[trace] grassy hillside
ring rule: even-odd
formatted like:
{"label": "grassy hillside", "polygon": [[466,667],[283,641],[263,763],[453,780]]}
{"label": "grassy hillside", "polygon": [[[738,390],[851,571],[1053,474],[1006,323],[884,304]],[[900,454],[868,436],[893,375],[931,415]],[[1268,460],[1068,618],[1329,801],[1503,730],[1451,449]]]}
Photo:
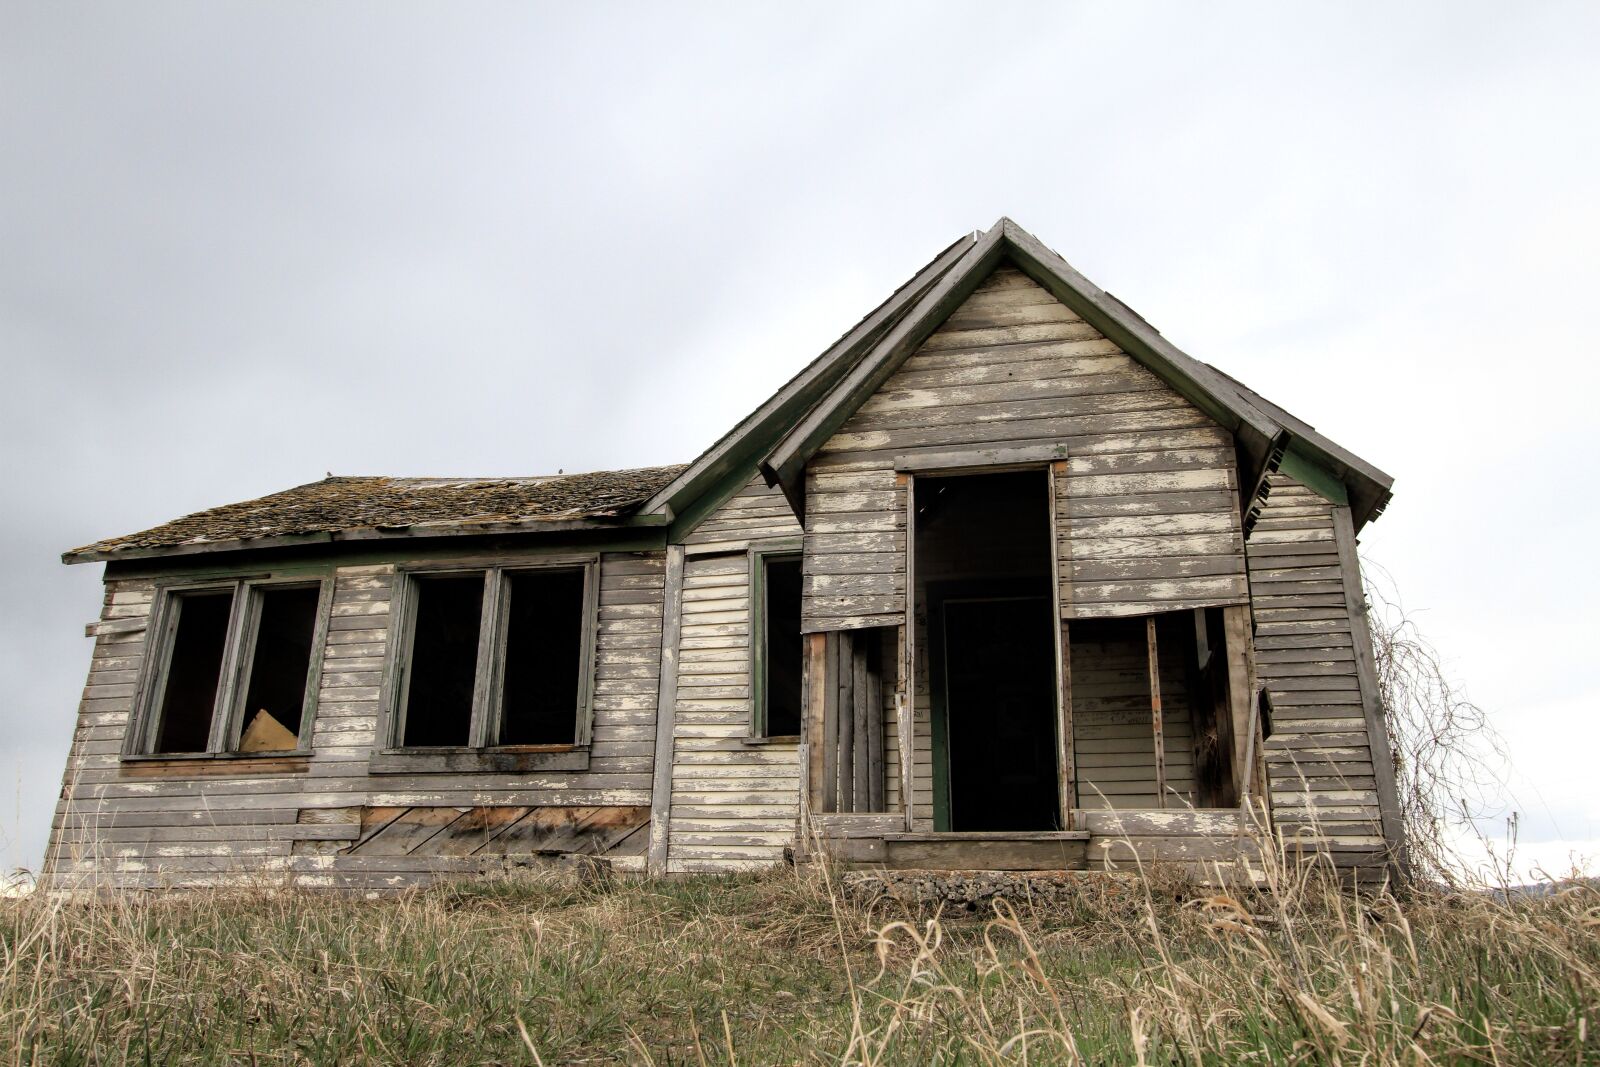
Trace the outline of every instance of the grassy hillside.
{"label": "grassy hillside", "polygon": [[1502,902],[1487,894],[1360,900],[1283,876],[1274,890],[1235,897],[1192,889],[1173,879],[1088,880],[1050,908],[986,904],[974,914],[918,912],[891,901],[847,902],[828,872],[586,886],[559,875],[460,884],[373,899],[252,888],[57,903],[40,896],[0,903],[0,1063],[638,1063],[671,1064],[1423,1063],[1572,1064],[1600,1061],[1600,892],[1588,884]]}

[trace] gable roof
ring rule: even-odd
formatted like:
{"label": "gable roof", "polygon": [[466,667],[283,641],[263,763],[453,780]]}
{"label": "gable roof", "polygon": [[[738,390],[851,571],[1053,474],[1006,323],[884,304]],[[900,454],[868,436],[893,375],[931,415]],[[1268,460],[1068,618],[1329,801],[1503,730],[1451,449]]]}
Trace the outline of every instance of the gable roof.
{"label": "gable roof", "polygon": [[682,470],[680,474],[649,499],[640,510],[693,523],[691,509],[703,511],[715,506],[717,485],[732,476],[742,484],[764,452],[889,330],[906,315],[913,305],[963,257],[972,238],[969,234],[943,249],[876,308],[870,312],[737,425]]}
{"label": "gable roof", "polygon": [[334,477],[257,499],[203,511],[139,533],[110,538],[62,554],[65,563],[389,537],[546,532],[626,526],[668,526],[675,541],[759,471],[781,489],[804,522],[803,468],[812,454],[1002,261],[1010,262],[1234,435],[1238,453],[1246,530],[1267,493],[1267,476],[1290,453],[1301,470],[1311,465],[1328,485],[1344,490],[1356,529],[1379,516],[1391,497],[1392,478],[1228,375],[1180,350],[1119,299],[1098,287],[1008,217],[987,230],[963,236],[933,257],[904,284],[690,464],[548,477],[481,479]]}
{"label": "gable roof", "polygon": [[611,526],[626,522],[642,502],[685,468],[672,466],[537,477],[469,479],[335,476],[270,495],[195,513],[138,533],[103,540],[63,553],[63,562],[71,563],[185,553],[260,548],[333,540],[473,534]]}
{"label": "gable roof", "polygon": [[1001,218],[992,228],[970,240],[961,258],[928,286],[919,298],[854,361],[760,460],[759,467],[769,483],[780,486],[803,522],[804,518],[804,471],[807,461],[838,428],[1003,260],[1013,264],[1234,435],[1239,456],[1245,525],[1248,530],[1267,490],[1266,475],[1276,469],[1286,450],[1298,441],[1304,454],[1328,465],[1333,476],[1347,485],[1356,527],[1377,516],[1388,499],[1392,479],[1221,372],[1181,351],[1121,301],[1094,284],[1009,218]]}

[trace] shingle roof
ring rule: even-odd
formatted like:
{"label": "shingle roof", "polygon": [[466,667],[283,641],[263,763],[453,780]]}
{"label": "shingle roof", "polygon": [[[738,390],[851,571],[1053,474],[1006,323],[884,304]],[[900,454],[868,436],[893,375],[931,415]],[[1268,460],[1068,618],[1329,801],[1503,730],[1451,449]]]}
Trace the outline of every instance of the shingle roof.
{"label": "shingle roof", "polygon": [[551,476],[472,479],[336,476],[259,498],[198,512],[141,532],[103,540],[64,553],[63,560],[74,562],[201,546],[253,547],[251,543],[297,536],[368,531],[374,533],[466,533],[513,524],[537,525],[565,520],[604,520],[624,517],[683,470],[681,465]]}

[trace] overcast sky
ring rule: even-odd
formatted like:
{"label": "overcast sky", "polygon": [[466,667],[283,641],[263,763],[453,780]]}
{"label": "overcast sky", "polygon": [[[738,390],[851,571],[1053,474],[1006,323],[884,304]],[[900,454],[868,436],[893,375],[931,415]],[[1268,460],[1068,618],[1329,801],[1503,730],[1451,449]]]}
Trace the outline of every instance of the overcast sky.
{"label": "overcast sky", "polygon": [[1592,4],[1150,5],[1127,4],[793,5],[22,4],[0,0],[0,779],[0,860],[38,866],[91,648],[82,625],[98,615],[100,567],[60,565],[62,549],[334,474],[493,475],[655,464],[689,460],[953,238],[1009,214],[1189,351],[1249,383],[1397,477],[1395,503],[1362,539],[1505,740],[1525,855],[1557,863],[1572,849],[1598,854],[1595,527],[1600,514],[1591,441],[1598,374],[1592,310],[1600,284],[1600,8]]}

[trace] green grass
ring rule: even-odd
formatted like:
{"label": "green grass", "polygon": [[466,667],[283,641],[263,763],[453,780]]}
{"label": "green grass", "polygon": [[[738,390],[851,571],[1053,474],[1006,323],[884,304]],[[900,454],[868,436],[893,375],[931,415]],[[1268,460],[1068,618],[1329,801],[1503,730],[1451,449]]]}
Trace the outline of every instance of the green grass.
{"label": "green grass", "polygon": [[943,916],[887,901],[867,908],[844,901],[825,871],[584,886],[554,874],[449,885],[376,898],[267,889],[212,890],[54,901],[43,894],[0,904],[0,1062],[69,1064],[492,1063],[816,1064],[1163,1063],[1587,1063],[1600,1059],[1593,1023],[1600,1000],[1600,892],[1583,883],[1503,904],[1483,894],[1358,899],[1281,871],[1270,890],[1235,899],[1157,875],[1143,881],[1089,880],[1064,904]]}

